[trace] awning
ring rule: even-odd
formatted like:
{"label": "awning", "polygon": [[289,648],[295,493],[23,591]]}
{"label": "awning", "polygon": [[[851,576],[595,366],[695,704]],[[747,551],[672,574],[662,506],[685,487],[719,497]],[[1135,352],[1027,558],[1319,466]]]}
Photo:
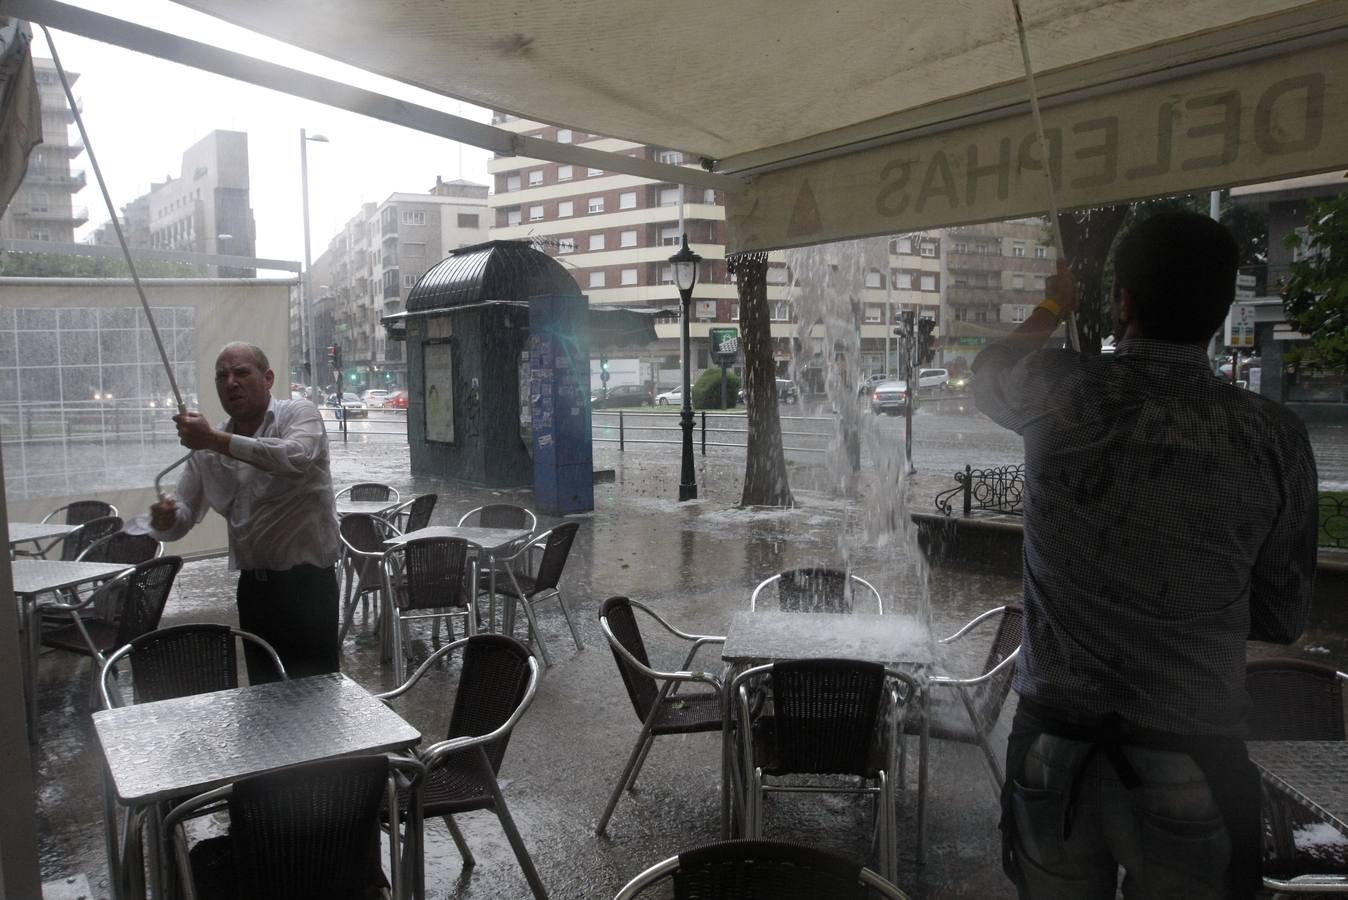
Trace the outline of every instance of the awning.
{"label": "awning", "polygon": [[[728,251],[779,247],[1041,213],[1047,208],[1044,165],[1031,124],[1021,54],[1008,4],[999,0],[910,0],[822,5],[806,0],[623,0],[577,0],[562,5],[504,0],[178,0],[187,5],[287,42],[427,89],[526,118],[686,152],[695,162],[681,170],[617,154],[609,170],[721,188],[727,195]],[[1348,167],[1348,0],[1021,0],[1047,128],[1052,169],[1064,209]],[[573,163],[594,149],[520,137],[505,122],[498,128],[415,111],[404,123],[511,154]],[[295,72],[286,89],[382,117],[399,114],[395,104],[375,113],[369,97],[344,97]],[[137,38],[143,50],[197,65],[212,53]],[[60,5],[49,0],[5,0],[5,6],[28,16],[60,18]]]}

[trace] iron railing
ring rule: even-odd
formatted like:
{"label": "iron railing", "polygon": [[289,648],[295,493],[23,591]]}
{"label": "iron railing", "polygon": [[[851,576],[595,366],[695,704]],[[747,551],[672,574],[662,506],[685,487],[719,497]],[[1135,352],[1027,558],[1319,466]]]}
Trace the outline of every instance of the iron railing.
{"label": "iron railing", "polygon": [[[621,452],[629,444],[682,444],[681,429],[678,417],[667,413],[647,413],[618,410],[592,410],[593,443],[617,443]],[[825,417],[799,417],[781,416],[783,428],[781,434],[786,452],[816,453],[828,452],[827,444],[833,437],[832,431],[818,431],[800,430],[815,421],[828,423],[831,429],[833,419]],[[707,447],[746,448],[748,432],[746,427],[721,427],[719,420],[729,420],[742,424],[746,417],[739,415],[710,415],[711,425],[707,411],[700,411],[694,425],[698,429],[701,454],[705,456]],[[616,416],[617,435],[612,437],[600,437],[601,417]],[[672,439],[637,437],[628,434],[629,429],[636,432],[670,432],[680,436]],[[798,444],[822,441],[825,446],[785,446],[788,438]],[[743,441],[716,440],[717,435],[739,435],[745,437]],[[787,431],[787,422],[805,423]],[[668,424],[644,424],[642,420],[653,420]]]}
{"label": "iron railing", "polygon": [[958,496],[962,498],[963,515],[968,516],[976,509],[1019,515],[1023,513],[1024,475],[1024,464],[975,470],[967,464],[962,472],[955,472],[956,487],[937,493],[934,502],[937,510],[948,517],[953,511],[952,501]]}

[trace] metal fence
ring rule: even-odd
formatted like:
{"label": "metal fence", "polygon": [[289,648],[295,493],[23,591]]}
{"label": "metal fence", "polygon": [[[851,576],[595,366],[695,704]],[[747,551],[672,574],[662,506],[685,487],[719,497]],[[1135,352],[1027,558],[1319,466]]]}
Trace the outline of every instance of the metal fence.
{"label": "metal fence", "polygon": [[953,511],[952,501],[958,496],[962,499],[963,516],[968,516],[976,509],[1019,515],[1023,513],[1024,465],[1020,464],[975,470],[967,464],[964,471],[954,473],[956,487],[938,493],[934,501],[936,509],[948,517]]}
{"label": "metal fence", "polygon": [[[665,413],[612,410],[593,410],[592,415],[593,443],[617,443],[621,452],[628,444],[682,444],[681,425],[677,416]],[[702,411],[695,414],[696,439],[700,445],[702,455],[706,455],[707,447],[746,448],[748,437],[747,420],[744,415],[715,414]],[[781,416],[783,448],[786,452],[811,453],[825,453],[832,438],[833,419],[829,417]],[[672,434],[671,438],[644,436],[649,433]]]}
{"label": "metal fence", "polygon": [[103,442],[111,438],[137,440],[156,443],[162,440],[177,443],[176,429],[171,417],[176,411],[172,406],[143,400],[93,400],[62,403],[0,403],[0,423],[5,445],[57,442],[69,445],[84,442]]}

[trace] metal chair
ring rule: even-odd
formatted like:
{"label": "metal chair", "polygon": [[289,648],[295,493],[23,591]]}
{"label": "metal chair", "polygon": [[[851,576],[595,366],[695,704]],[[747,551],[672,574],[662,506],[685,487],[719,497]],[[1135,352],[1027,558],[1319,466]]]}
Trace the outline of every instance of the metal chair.
{"label": "metal chair", "polygon": [[883,613],[883,602],[878,590],[867,580],[839,569],[815,567],[788,570],[766,579],[755,588],[750,598],[750,610],[756,612],[760,596],[770,585],[777,584],[778,610],[785,612],[853,613],[857,589],[860,588],[874,600],[876,613]]}
{"label": "metal chair", "polygon": [[[119,515],[115,506],[100,500],[81,500],[57,508],[43,517],[40,521],[44,524],[60,519],[67,525],[82,525],[95,519]],[[48,542],[45,546],[35,541],[35,549],[28,551],[16,551],[16,555],[39,557],[45,557],[50,550],[63,542],[62,537]]]}
{"label": "metal chair", "polygon": [[[723,684],[716,675],[689,669],[697,652],[703,645],[724,643],[725,637],[688,634],[674,627],[643,603],[616,596],[606,600],[600,609],[600,626],[609,644],[635,713],[643,724],[624,768],[596,828],[596,835],[603,835],[622,793],[633,786],[655,738],[666,735],[721,732]],[[652,668],[634,609],[639,609],[674,637],[691,644],[680,668],[674,671],[663,671]],[[708,685],[710,690],[676,693],[680,687],[690,683]],[[730,794],[723,786],[723,802]]]}
{"label": "metal chair", "polygon": [[[749,668],[736,676],[730,689],[738,707],[747,837],[760,838],[763,830],[764,794],[769,791],[796,793],[861,793],[875,798],[875,827],[881,873],[892,880],[897,866],[895,799],[891,768],[899,697],[895,682],[906,683],[909,697],[920,696],[916,681],[910,676],[867,661],[841,659],[787,661]],[[862,779],[861,787],[839,781],[838,776]],[[792,775],[789,785],[768,781]],[[771,700],[764,702],[753,699],[760,692]]]}
{"label": "metal chair", "polygon": [[164,549],[164,544],[148,534],[130,534],[120,531],[99,539],[89,545],[76,557],[77,561],[135,564],[162,556]]}
{"label": "metal chair", "polygon": [[521,506],[506,504],[491,504],[477,507],[462,515],[457,523],[458,526],[474,525],[485,528],[516,529],[528,530],[531,534],[537,527],[537,517],[533,512]]}
{"label": "metal chair", "polygon": [[469,544],[458,538],[432,537],[409,541],[395,546],[385,552],[381,567],[384,581],[385,597],[390,599],[387,620],[391,626],[395,679],[400,681],[405,677],[406,639],[405,623],[412,620],[429,618],[437,621],[435,634],[438,638],[438,621],[441,617],[458,615],[466,618],[465,629],[469,635],[477,634],[477,619],[473,594],[469,580]]}
{"label": "metal chair", "polygon": [[83,524],[76,530],[69,533],[62,538],[60,559],[64,561],[78,560],[83,552],[96,542],[119,533],[124,525],[122,518],[114,515],[93,519]]}
{"label": "metal chair", "polygon": [[366,600],[366,622],[369,614],[368,600],[371,593],[376,595],[376,614],[380,609],[379,602],[385,588],[382,564],[387,549],[384,541],[400,533],[396,526],[383,517],[359,513],[342,516],[339,522],[339,534],[343,547],[342,567],[345,573],[343,616],[338,642],[343,642],[352,624],[356,603]]}
{"label": "metal chair", "polygon": [[[460,639],[437,650],[398,688],[377,696],[386,703],[405,693],[440,659],[462,649],[464,658],[445,739],[417,752],[427,771],[421,797],[421,815],[442,817],[467,869],[475,866],[475,859],[453,817],[457,815],[483,809],[494,811],[535,898],[546,900],[548,895],[513,820],[498,783],[498,775],[513,729],[533,701],[539,680],[538,662],[522,643],[506,635],[484,634]],[[414,798],[406,791],[399,794],[399,812],[404,818],[415,810]]]}
{"label": "metal chair", "polygon": [[424,494],[402,503],[387,513],[385,517],[389,519],[403,533],[422,529],[429,526],[431,517],[438,498],[435,493]]}
{"label": "metal chair", "polygon": [[[67,612],[73,624],[42,631],[41,638],[42,645],[88,656],[94,661],[94,676],[91,680],[91,699],[95,704],[99,698],[99,674],[106,661],[106,654],[157,628],[174,581],[183,564],[182,557],[164,556],[144,562],[108,581],[88,596],[73,603],[48,602],[39,608],[47,612]],[[96,614],[85,618],[79,614],[87,607],[97,610]]]}
{"label": "metal chair", "polygon": [[[261,775],[199,795],[175,807],[164,821],[165,830],[171,830],[185,897],[191,900],[200,897],[272,897],[364,900],[387,889],[381,859],[381,809],[387,800],[399,794],[414,796],[422,783],[425,768],[415,759],[389,754],[331,759]],[[421,851],[416,819],[407,830],[404,854],[395,829],[390,839],[389,864],[394,899],[407,896],[409,882],[416,881]],[[228,812],[228,835],[203,839],[189,848],[185,820],[210,810],[223,799]]]}
{"label": "metal chair", "polygon": [[268,657],[281,681],[287,677],[282,662],[273,647],[263,639],[251,633],[227,625],[206,623],[178,625],[155,630],[139,636],[109,655],[103,666],[99,680],[104,709],[124,705],[121,692],[116,689],[119,663],[125,660],[129,666],[135,703],[151,702],[239,687],[236,639],[252,645]]}
{"label": "metal chair", "polygon": [[633,900],[645,890],[665,880],[672,881],[674,900],[868,900],[877,896],[891,900],[907,900],[907,896],[886,878],[837,854],[816,847],[778,841],[754,840],[729,840],[688,850],[654,865],[637,875],[615,895],[615,900]]}
{"label": "metal chair", "polygon": [[335,497],[340,498],[345,495],[353,502],[379,502],[390,501],[396,504],[400,501],[400,494],[396,489],[387,484],[368,482],[362,482],[343,488],[335,493]]}
{"label": "metal chair", "polygon": [[[1245,686],[1250,699],[1248,739],[1286,741],[1345,741],[1344,688],[1348,675],[1316,662],[1283,658],[1248,662]],[[1348,853],[1342,844],[1310,844],[1304,838],[1299,846],[1296,836],[1313,834],[1318,822],[1305,808],[1264,785],[1262,791],[1265,815],[1264,888],[1283,894],[1348,894]]]}
{"label": "metal chair", "polygon": [[[513,631],[513,609],[517,602],[523,606],[528,623],[531,640],[536,640],[545,664],[550,667],[551,663],[533,608],[537,603],[554,598],[558,601],[578,651],[584,649],[559,588],[559,582],[579,525],[572,521],[557,526],[534,539],[510,556],[498,557],[494,562],[508,575],[505,583],[493,580],[490,572],[479,573],[478,592],[493,591],[508,598],[504,618],[506,633]],[[531,575],[518,569],[527,566],[529,551],[539,547],[543,548],[536,574]]]}

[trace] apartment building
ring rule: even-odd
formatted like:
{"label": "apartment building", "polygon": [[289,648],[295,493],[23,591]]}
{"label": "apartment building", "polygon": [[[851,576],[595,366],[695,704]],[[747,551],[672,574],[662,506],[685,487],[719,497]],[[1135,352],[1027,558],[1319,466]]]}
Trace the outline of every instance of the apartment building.
{"label": "apartment building", "polygon": [[[75,206],[75,195],[85,188],[86,176],[84,170],[72,169],[71,162],[85,151],[78,139],[72,140],[68,129],[75,119],[51,59],[33,57],[33,63],[42,116],[43,142],[32,149],[28,160],[26,175],[0,219],[0,238],[9,239],[73,243],[75,230],[88,221],[87,208]],[[80,76],[67,70],[67,76],[73,84]]]}
{"label": "apartment building", "polygon": [[462,180],[444,181],[440,177],[426,194],[396,192],[380,203],[365,203],[313,263],[314,317],[315,342],[321,349],[333,345],[341,348],[344,385],[348,390],[369,387],[405,387],[406,375],[402,343],[388,342],[380,318],[402,311],[409,290],[424,273],[455,249],[484,242],[488,234],[488,186]]}

